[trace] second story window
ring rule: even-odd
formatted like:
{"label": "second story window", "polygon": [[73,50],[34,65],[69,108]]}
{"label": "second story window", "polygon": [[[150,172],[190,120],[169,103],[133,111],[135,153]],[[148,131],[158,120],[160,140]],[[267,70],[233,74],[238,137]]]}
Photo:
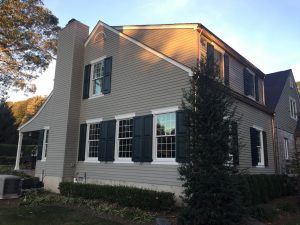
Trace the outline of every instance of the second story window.
{"label": "second story window", "polygon": [[294,87],[293,82],[293,80],[291,76],[289,78],[289,84],[290,88],[293,88]]}
{"label": "second story window", "polygon": [[112,57],[108,57],[104,56],[90,62],[90,64],[86,65],[84,70],[83,91],[83,99],[87,99],[93,97],[101,96],[107,94],[111,93],[111,87],[112,65]]}
{"label": "second story window", "polygon": [[247,68],[245,68],[244,71],[244,94],[249,97],[253,99],[254,100],[259,101],[259,93],[258,78],[255,73],[250,70]]}
{"label": "second story window", "polygon": [[224,58],[223,53],[215,48],[214,49],[214,59],[215,63],[218,67],[219,68],[219,72],[220,78],[223,78],[224,76]]}
{"label": "second story window", "polygon": [[104,73],[104,60],[100,60],[102,61],[96,62],[96,63],[92,65],[92,82],[91,86],[92,90],[92,95],[97,95],[102,94],[102,88]]}
{"label": "second story window", "polygon": [[290,117],[293,119],[297,120],[297,108],[295,99],[291,97],[289,97],[289,105]]}

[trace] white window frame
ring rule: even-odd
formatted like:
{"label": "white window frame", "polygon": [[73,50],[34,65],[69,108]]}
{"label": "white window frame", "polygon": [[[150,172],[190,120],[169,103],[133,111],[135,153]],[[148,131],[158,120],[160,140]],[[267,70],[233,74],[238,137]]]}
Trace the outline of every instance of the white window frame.
{"label": "white window frame", "polygon": [[101,123],[104,120],[101,118],[95,118],[97,119],[92,119],[86,120],[87,128],[86,133],[86,137],[85,154],[85,161],[83,162],[87,162],[100,163],[100,161],[98,161],[98,157],[89,157],[89,137],[90,129],[90,125],[93,124]]}
{"label": "white window frame", "polygon": [[[221,53],[222,57],[221,58],[221,62],[223,67],[222,69],[222,73],[220,73],[220,78],[224,84],[225,80],[223,79],[225,78],[224,76],[225,68],[224,57],[225,51],[217,45],[213,43],[214,49],[214,51],[216,51],[220,53]],[[215,64],[215,60],[214,58],[214,62]]]}
{"label": "white window frame", "polygon": [[[47,151],[47,155],[48,153],[48,149],[49,137],[49,133],[50,127],[49,126],[45,126],[44,129],[43,143],[42,152],[42,157],[41,161],[46,161],[46,149]],[[47,136],[48,134],[48,138]]]}
{"label": "white window frame", "polygon": [[[157,158],[157,137],[156,132],[157,120],[157,116],[163,114],[171,113],[175,113],[179,110],[179,107],[177,106],[173,106],[175,107],[170,107],[152,110],[153,118],[153,140],[152,144],[153,146],[152,153],[153,160],[151,164],[161,164],[178,165],[178,163],[176,161],[176,157],[174,158]],[[176,140],[176,114],[175,115],[175,142]],[[176,143],[175,145],[175,152],[176,150]]]}
{"label": "white window frame", "polygon": [[284,148],[285,160],[288,160],[289,158],[289,139],[287,138],[282,139],[284,140],[283,143]]}
{"label": "white window frame", "polygon": [[297,120],[297,109],[296,100],[294,98],[290,97],[289,98],[289,105],[290,117],[295,120]]}
{"label": "white window frame", "polygon": [[[130,113],[128,114],[124,114],[115,116],[116,122],[115,145],[115,159],[114,163],[135,163],[132,161],[132,157],[125,158],[123,157],[119,157],[119,124],[120,120],[134,119],[135,115],[135,113]],[[133,135],[132,138],[133,140]]]}
{"label": "white window frame", "polygon": [[259,130],[260,146],[256,146],[257,148],[259,147],[258,153],[260,156],[261,161],[259,162],[258,160],[258,163],[256,167],[265,167],[265,161],[264,152],[263,131],[264,131],[263,128],[259,127],[254,125],[253,128],[255,128],[258,132]]}
{"label": "white window frame", "polygon": [[104,96],[101,89],[101,92],[97,94],[93,94],[93,80],[94,66],[95,64],[101,61],[103,61],[108,57],[104,56],[103,56],[101,57],[100,57],[94,60],[90,61],[91,66],[90,79],[89,93],[90,93],[89,99],[91,99],[99,97]]}
{"label": "white window frame", "polygon": [[256,75],[253,71],[248,68],[247,69],[250,75],[251,74],[252,75],[253,87],[253,95],[248,95],[246,96],[250,98],[255,101],[256,101],[256,90],[255,79]]}

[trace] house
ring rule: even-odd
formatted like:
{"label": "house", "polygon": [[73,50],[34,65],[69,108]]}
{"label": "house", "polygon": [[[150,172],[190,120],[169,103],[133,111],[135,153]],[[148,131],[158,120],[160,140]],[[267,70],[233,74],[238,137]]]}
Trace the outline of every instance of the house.
{"label": "house", "polygon": [[291,157],[295,151],[295,137],[297,125],[298,115],[300,104],[299,97],[295,80],[291,69],[283,71],[267,74],[265,80],[265,86],[266,104],[271,110],[275,112],[275,132],[276,130],[275,140],[276,148],[278,152],[276,160],[278,161],[278,166],[279,172],[284,174],[288,173],[287,166],[291,159]]}
{"label": "house", "polygon": [[39,132],[39,145],[38,158],[35,175],[43,180],[46,188],[56,190],[60,182],[74,180],[100,184],[125,185],[164,191],[171,191],[179,195],[182,189],[177,169],[180,162],[184,161],[186,156],[185,144],[180,137],[183,136],[181,106],[183,93],[182,89],[189,89],[189,82],[193,73],[192,68],[196,66],[200,59],[210,54],[219,65],[224,84],[231,88],[237,102],[237,108],[239,152],[234,159],[240,169],[246,169],[251,173],[275,174],[273,146],[273,112],[265,106],[264,83],[265,74],[202,25],[197,23],[156,25],[122,26],[112,27],[100,21],[90,34],[87,26],[75,20],[71,20],[67,26],[60,33],[59,38],[54,87],[46,102],[32,119],[19,128],[19,144],[15,170],[18,169],[18,161],[23,134],[30,132]]}

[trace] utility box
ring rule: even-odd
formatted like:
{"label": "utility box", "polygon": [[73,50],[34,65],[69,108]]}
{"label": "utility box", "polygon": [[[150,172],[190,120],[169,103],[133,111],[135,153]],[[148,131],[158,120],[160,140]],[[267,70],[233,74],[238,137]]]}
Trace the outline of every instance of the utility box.
{"label": "utility box", "polygon": [[21,191],[21,178],[17,176],[9,175],[0,175],[0,199],[7,199],[16,198],[20,197]]}

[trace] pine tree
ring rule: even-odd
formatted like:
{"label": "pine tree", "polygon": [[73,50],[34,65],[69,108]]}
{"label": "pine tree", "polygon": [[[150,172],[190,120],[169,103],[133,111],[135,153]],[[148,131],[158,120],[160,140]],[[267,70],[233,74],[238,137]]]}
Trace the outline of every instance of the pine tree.
{"label": "pine tree", "polygon": [[236,155],[237,149],[233,142],[235,133],[233,127],[234,122],[235,104],[233,99],[230,94],[230,90],[224,85],[220,79],[218,65],[214,65],[204,60],[200,62],[199,69],[194,71],[194,75],[191,81],[191,87],[189,91],[185,92],[183,107],[187,115],[187,125],[189,132],[189,148],[190,158],[188,163],[181,164],[179,168],[179,173],[183,182],[184,192],[185,195],[184,200],[186,207],[182,211],[179,219],[183,224],[196,225],[225,225],[236,224],[240,220],[242,213],[242,205],[236,177],[238,172],[236,166],[232,161],[232,156]]}

